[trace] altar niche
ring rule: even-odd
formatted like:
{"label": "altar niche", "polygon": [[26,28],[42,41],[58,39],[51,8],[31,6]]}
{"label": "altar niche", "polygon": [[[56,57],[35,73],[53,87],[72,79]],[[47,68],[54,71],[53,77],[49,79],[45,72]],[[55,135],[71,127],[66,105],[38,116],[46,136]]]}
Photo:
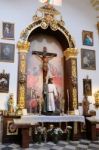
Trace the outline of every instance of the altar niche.
{"label": "altar niche", "polygon": [[[39,13],[33,16],[33,22],[24,29],[21,33],[19,41],[17,45],[18,45],[19,55],[19,69],[18,74],[19,72],[18,85],[18,105],[22,108],[27,108],[32,105],[32,107],[36,106],[36,113],[38,109],[38,102],[40,107],[43,100],[42,94],[43,84],[43,73],[44,73],[42,69],[41,59],[37,56],[32,55],[32,51],[36,51],[43,52],[43,47],[47,47],[48,53],[53,53],[57,54],[57,57],[53,57],[48,63],[48,68],[49,72],[48,72],[47,76],[50,76],[50,75],[54,76],[54,81],[59,92],[59,97],[60,97],[65,100],[63,104],[62,103],[63,107],[62,109],[64,113],[67,113],[67,110],[70,111],[77,109],[78,105],[78,100],[77,79],[77,58],[76,60],[77,53],[73,39],[69,32],[65,29],[64,25],[64,21],[62,19],[60,12],[48,4],[37,9],[42,15],[38,17]],[[57,42],[56,46],[54,40],[47,40],[46,36],[54,38]],[[67,92],[67,88],[69,92],[69,101],[68,99]],[[32,101],[32,104],[30,100],[31,99],[35,99],[35,97],[37,101]],[[36,37],[38,37],[43,37],[40,39]],[[60,20],[57,16],[57,15],[59,15]],[[46,77],[45,81],[47,81],[47,77]],[[31,69],[28,68],[31,67]],[[60,51],[58,50],[61,49]],[[31,56],[33,57],[28,57]],[[69,110],[68,108],[69,105]],[[30,111],[31,113],[31,108]]]}
{"label": "altar niche", "polygon": [[[30,50],[27,55],[27,104],[28,112],[35,113],[39,113],[39,106],[42,105],[41,111],[45,114],[46,108],[45,108],[46,106],[45,101],[46,103],[45,97],[45,93],[44,88],[45,90],[45,84],[46,86],[48,82],[48,78],[51,77],[53,78],[53,81],[57,89],[58,94],[59,94],[58,98],[55,102],[56,110],[55,112],[59,112],[60,110],[60,100],[64,95],[64,82],[63,59],[63,53],[62,48],[60,44],[54,37],[45,35],[39,35],[33,37],[31,43]],[[42,45],[41,47],[41,43],[38,41],[42,41]],[[50,42],[50,44],[47,42],[50,41]],[[54,47],[53,44],[51,44],[54,43]],[[41,103],[39,102],[42,101]],[[36,37],[36,41],[35,39]],[[45,40],[46,38],[46,42]],[[44,46],[45,45],[47,46]]]}

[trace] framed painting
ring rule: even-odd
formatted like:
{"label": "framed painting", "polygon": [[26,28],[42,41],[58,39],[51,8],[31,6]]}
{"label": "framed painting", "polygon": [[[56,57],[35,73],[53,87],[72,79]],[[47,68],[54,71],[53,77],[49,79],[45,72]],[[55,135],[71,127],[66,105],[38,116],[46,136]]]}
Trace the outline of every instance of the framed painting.
{"label": "framed painting", "polygon": [[81,68],[84,69],[92,70],[96,70],[96,64],[95,51],[93,50],[85,49],[81,49]]}
{"label": "framed painting", "polygon": [[9,74],[5,73],[5,71],[2,72],[4,73],[0,73],[0,93],[8,93],[9,91]]}
{"label": "framed painting", "polygon": [[82,34],[82,41],[83,45],[89,46],[93,46],[93,32],[89,31],[84,31],[83,29]]}
{"label": "framed painting", "polygon": [[91,79],[83,79],[83,95],[86,96],[92,96],[92,84]]}
{"label": "framed painting", "polygon": [[0,61],[5,62],[9,62],[13,63],[14,61],[14,57],[15,45],[13,44],[4,43],[0,43]]}
{"label": "framed painting", "polygon": [[7,22],[3,22],[2,25],[2,35],[4,39],[14,39],[14,24],[12,23]]}

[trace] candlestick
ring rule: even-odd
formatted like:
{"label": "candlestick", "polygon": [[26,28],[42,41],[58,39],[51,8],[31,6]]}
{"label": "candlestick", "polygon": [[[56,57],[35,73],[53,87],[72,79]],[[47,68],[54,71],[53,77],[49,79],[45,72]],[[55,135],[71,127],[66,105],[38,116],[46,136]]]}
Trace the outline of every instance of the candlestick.
{"label": "candlestick", "polygon": [[67,96],[68,108],[68,115],[69,113],[69,90],[67,88]]}

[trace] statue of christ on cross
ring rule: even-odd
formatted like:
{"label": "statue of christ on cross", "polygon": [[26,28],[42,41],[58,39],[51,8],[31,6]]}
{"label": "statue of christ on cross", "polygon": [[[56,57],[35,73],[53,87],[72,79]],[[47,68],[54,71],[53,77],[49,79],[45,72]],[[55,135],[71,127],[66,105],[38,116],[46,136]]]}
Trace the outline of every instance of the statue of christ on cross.
{"label": "statue of christ on cross", "polygon": [[42,70],[43,68],[43,83],[46,83],[46,80],[48,72],[48,64],[50,59],[53,59],[51,58],[58,56],[56,55],[58,54],[54,53],[47,52],[47,48],[45,47],[43,47],[43,52],[36,51],[32,51],[32,54],[34,54],[40,57],[43,63]]}
{"label": "statue of christ on cross", "polygon": [[48,98],[47,93],[48,95],[48,89],[46,81],[47,79],[46,80],[48,73],[48,64],[50,59],[53,59],[51,58],[58,56],[56,55],[58,54],[54,53],[47,52],[47,48],[45,47],[43,47],[43,52],[33,51],[32,50],[32,54],[34,54],[40,57],[43,63],[42,70],[43,68],[43,93],[44,105],[44,109],[43,110],[45,114],[48,110],[47,108],[48,102]]}

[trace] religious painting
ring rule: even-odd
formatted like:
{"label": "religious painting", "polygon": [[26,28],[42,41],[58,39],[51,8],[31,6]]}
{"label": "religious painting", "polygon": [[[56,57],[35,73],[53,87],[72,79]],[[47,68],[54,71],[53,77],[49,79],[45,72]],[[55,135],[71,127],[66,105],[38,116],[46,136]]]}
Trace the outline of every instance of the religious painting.
{"label": "religious painting", "polygon": [[7,120],[7,135],[17,135],[18,133],[18,129],[19,128],[15,127],[14,122],[9,120],[8,122]]}
{"label": "religious painting", "polygon": [[2,25],[2,34],[4,39],[14,39],[14,24],[12,23],[7,22],[3,22]]}
{"label": "religious painting", "polygon": [[6,62],[13,63],[14,61],[15,45],[14,44],[2,43],[0,43],[0,61],[2,62]]}
{"label": "religious painting", "polygon": [[93,32],[89,31],[82,31],[82,39],[83,45],[89,46],[93,46]]}
{"label": "religious painting", "polygon": [[8,93],[9,91],[9,74],[5,73],[5,71],[2,72],[4,73],[0,73],[0,92],[4,93]]}
{"label": "religious painting", "polygon": [[83,95],[86,96],[92,96],[92,84],[91,79],[83,79]]}
{"label": "religious painting", "polygon": [[92,70],[96,70],[96,64],[95,51],[93,50],[85,49],[81,49],[81,68],[84,69]]}

